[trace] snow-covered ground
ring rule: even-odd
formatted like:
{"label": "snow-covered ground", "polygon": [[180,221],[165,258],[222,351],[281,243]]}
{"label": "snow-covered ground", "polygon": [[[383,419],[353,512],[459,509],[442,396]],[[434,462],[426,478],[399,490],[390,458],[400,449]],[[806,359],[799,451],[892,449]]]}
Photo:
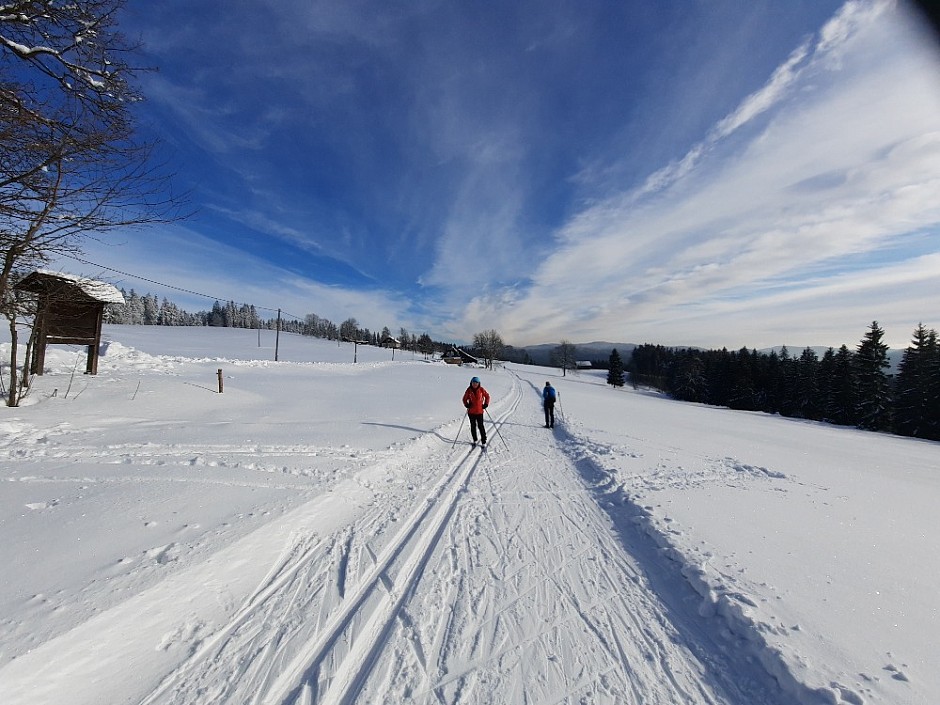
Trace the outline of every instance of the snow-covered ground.
{"label": "snow-covered ground", "polygon": [[[497,371],[469,370],[361,345],[354,365],[352,346],[282,334],[276,364],[273,333],[230,329],[113,326],[97,376],[84,376],[83,350],[51,346],[46,371],[20,409],[0,408],[0,700],[5,705],[224,703],[581,703],[803,705],[814,703],[928,704],[940,702],[939,444],[671,401],[657,395],[605,386],[603,372],[561,376],[557,370],[509,365]],[[488,449],[472,448],[459,399],[473,373],[491,393]],[[538,394],[547,379],[562,393],[556,429],[544,429]]]}

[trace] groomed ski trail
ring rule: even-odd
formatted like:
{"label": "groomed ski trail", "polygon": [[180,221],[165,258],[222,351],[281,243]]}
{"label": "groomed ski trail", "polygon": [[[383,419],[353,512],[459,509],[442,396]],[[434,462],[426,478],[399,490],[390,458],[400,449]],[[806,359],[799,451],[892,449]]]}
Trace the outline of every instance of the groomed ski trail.
{"label": "groomed ski trail", "polygon": [[361,685],[344,699],[322,701],[349,703],[576,703],[780,705],[789,701],[758,666],[734,655],[695,615],[698,601],[681,579],[670,594],[671,602],[686,600],[688,610],[665,605],[651,589],[642,568],[628,553],[573,460],[564,451],[566,435],[563,420],[553,430],[544,428],[539,388],[517,377],[511,409],[496,421],[506,443],[494,442],[458,503],[412,597],[401,608],[396,629],[384,641],[368,673],[360,673]]}
{"label": "groomed ski trail", "polygon": [[[347,702],[349,693],[360,685],[361,678],[418,580],[425,563],[482,458],[482,449],[459,445],[456,449],[404,463],[416,480],[424,479],[430,490],[404,498],[412,504],[407,512],[397,503],[387,504],[326,540],[300,547],[294,538],[260,585],[226,625],[201,643],[191,658],[166,677],[158,688],[141,701],[141,705],[177,702],[247,702],[265,704],[288,702]],[[502,415],[510,414],[515,406],[510,402]]]}
{"label": "groomed ski trail", "polygon": [[[149,666],[155,645],[134,642],[135,619],[164,624],[188,650],[174,661],[164,652],[163,676],[125,702],[134,704],[345,705],[372,703],[470,704],[577,703],[744,705],[789,705],[759,667],[737,658],[695,620],[692,590],[687,612],[676,608],[676,592],[667,606],[652,590],[641,565],[630,555],[566,448],[564,419],[552,430],[544,428],[538,388],[514,374],[511,393],[490,406],[488,448],[470,447],[463,417],[401,451],[402,455],[336,486],[332,492],[263,527],[209,558],[92,620],[26,658],[22,665],[46,682],[11,694],[11,703],[57,702],[75,673],[132,680],[129,668]],[[78,653],[98,632],[110,646],[71,660],[72,670],[62,676],[48,656]],[[185,623],[173,623],[161,607],[186,600],[194,611]],[[243,573],[261,576],[246,590],[236,579]],[[464,433],[454,448],[445,433]],[[237,604],[222,604],[229,594],[240,595]]]}

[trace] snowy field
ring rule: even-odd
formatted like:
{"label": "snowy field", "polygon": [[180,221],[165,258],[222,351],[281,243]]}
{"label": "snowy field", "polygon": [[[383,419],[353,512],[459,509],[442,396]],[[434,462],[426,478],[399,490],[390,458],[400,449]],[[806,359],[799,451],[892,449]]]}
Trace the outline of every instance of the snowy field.
{"label": "snowy field", "polygon": [[[602,372],[561,376],[557,370],[510,365],[495,372],[457,368],[406,353],[360,347],[355,365],[352,346],[282,334],[277,364],[271,331],[111,326],[97,376],[84,376],[84,350],[51,346],[46,370],[20,409],[0,408],[0,699],[3,705],[307,704],[312,703],[752,705],[869,704],[928,705],[940,702],[940,561],[937,514],[940,503],[940,444],[672,401],[655,394],[608,388]],[[475,373],[492,395],[487,451],[471,447],[459,397]],[[544,429],[538,394],[547,379],[562,393],[556,429]],[[9,338],[0,338],[2,360],[9,360]]]}

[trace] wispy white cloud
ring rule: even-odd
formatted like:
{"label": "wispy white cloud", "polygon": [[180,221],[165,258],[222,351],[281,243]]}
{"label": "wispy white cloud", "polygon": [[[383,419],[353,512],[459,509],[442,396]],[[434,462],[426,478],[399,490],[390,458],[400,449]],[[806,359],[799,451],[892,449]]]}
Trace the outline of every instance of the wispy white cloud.
{"label": "wispy white cloud", "polygon": [[851,0],[821,29],[815,48],[812,39],[808,39],[793,51],[786,61],[774,71],[769,80],[758,90],[745,98],[735,110],[715,124],[703,140],[692,148],[683,158],[655,172],[632,197],[636,199],[665,188],[689,174],[703,157],[709,154],[716,145],[773,108],[787,97],[793,87],[801,78],[805,70],[810,70],[819,62],[835,67],[842,55],[843,47],[858,31],[874,22],[890,8],[892,0],[878,0],[874,2]]}
{"label": "wispy white cloud", "polygon": [[[655,173],[641,188],[581,210],[558,234],[559,249],[541,263],[526,291],[512,290],[509,302],[501,292],[475,298],[464,313],[467,327],[485,320],[517,344],[608,332],[608,337],[688,344],[745,345],[777,344],[813,328],[808,319],[827,320],[827,339],[806,343],[827,344],[840,334],[854,340],[860,327],[875,317],[887,324],[928,316],[934,308],[904,310],[923,302],[922,287],[902,298],[888,291],[895,281],[882,275],[876,255],[908,233],[929,228],[940,234],[940,138],[940,94],[932,50],[913,41],[892,2],[849,2],[815,39],[794,51],[763,87],[722,120],[682,160]],[[835,269],[840,261],[868,253],[870,265],[838,276],[840,281],[866,293],[863,321],[853,320],[823,283],[810,275],[822,262]],[[817,301],[801,315],[792,310],[795,301],[761,295],[769,283],[788,279],[805,287],[804,301]],[[727,297],[736,295],[737,316],[727,319]],[[937,261],[917,251],[918,272]],[[907,338],[909,330],[893,330],[899,338]]]}
{"label": "wispy white cloud", "polygon": [[[158,56],[176,60],[185,48],[197,55],[148,80],[147,93],[168,119],[167,135],[198,152],[194,173],[204,219],[150,236],[173,246],[133,244],[156,279],[191,283],[193,276],[262,306],[272,295],[332,319],[355,315],[368,326],[401,325],[461,340],[484,328],[497,328],[513,344],[559,339],[621,338],[696,344],[778,344],[793,330],[814,330],[822,319],[832,324],[821,344],[857,331],[872,318],[924,317],[920,284],[907,285],[908,298],[891,291],[886,271],[916,260],[928,266],[936,249],[910,233],[940,233],[937,208],[940,95],[935,53],[915,43],[894,0],[850,0],[810,38],[802,27],[765,56],[786,57],[757,84],[752,53],[732,58],[768,27],[766,10],[701,11],[709,26],[692,29],[675,15],[624,8],[622,13],[660,31],[680,31],[697,46],[672,41],[655,62],[638,60],[667,42],[654,39],[627,62],[604,55],[615,46],[619,58],[630,38],[599,24],[619,10],[574,13],[563,3],[550,3],[535,15],[515,3],[472,12],[431,1],[402,7],[367,1],[261,0],[220,14],[194,7],[187,22],[169,23],[166,9],[161,31],[147,36]],[[294,276],[299,267],[268,262],[259,247],[236,249],[232,229],[243,243],[258,237],[365,287],[330,287]],[[872,294],[848,302],[824,287],[835,280]],[[861,325],[851,314],[869,305]],[[133,259],[111,253],[134,272]],[[644,73],[637,82],[626,67]]]}
{"label": "wispy white cloud", "polygon": [[718,143],[769,110],[786,95],[788,90],[799,77],[801,67],[809,54],[810,43],[807,41],[791,54],[788,60],[775,71],[768,83],[755,93],[747,97],[736,110],[718,122],[710,131],[703,141],[696,145],[681,159],[662,168],[650,176],[639,190],[632,194],[632,199],[637,200],[649,194],[660,191],[689,175],[696,167],[702,158],[706,157]]}

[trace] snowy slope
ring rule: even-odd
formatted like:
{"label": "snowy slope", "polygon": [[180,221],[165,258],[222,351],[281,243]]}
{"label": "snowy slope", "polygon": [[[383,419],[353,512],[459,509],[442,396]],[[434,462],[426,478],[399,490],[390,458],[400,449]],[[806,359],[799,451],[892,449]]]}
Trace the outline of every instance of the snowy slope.
{"label": "snowy slope", "polygon": [[[22,408],[0,410],[0,703],[17,703],[771,703],[933,703],[940,693],[937,598],[940,581],[934,514],[940,494],[940,445],[675,402],[654,395],[606,387],[601,375],[511,366],[494,372],[456,368],[408,354],[359,346],[357,365],[350,346],[282,334],[275,364],[273,333],[238,330],[115,326],[97,376],[72,375],[79,349],[50,348],[48,367]],[[471,448],[459,400],[471,374],[480,374],[491,395],[489,448]],[[537,394],[547,378],[562,392],[556,429],[543,429]],[[217,370],[223,369],[224,393],[217,393]]]}

